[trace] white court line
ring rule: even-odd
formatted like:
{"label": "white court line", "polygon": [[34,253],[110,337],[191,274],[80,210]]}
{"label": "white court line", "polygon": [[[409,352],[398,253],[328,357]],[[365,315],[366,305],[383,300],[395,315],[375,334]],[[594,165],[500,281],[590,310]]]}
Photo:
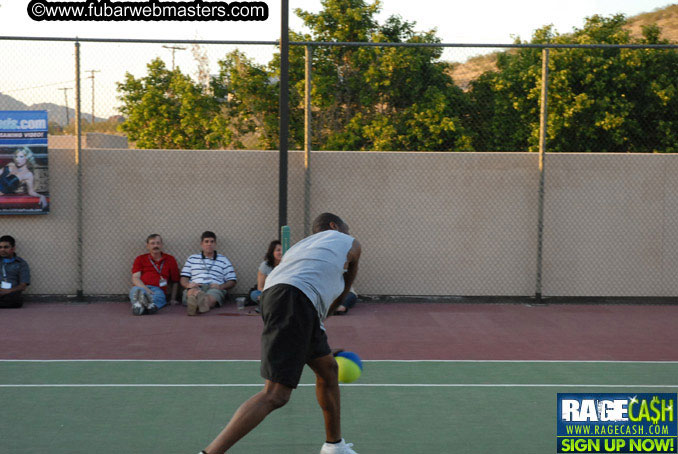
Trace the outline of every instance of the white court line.
{"label": "white court line", "polygon": [[[635,364],[678,364],[678,361],[656,361],[592,360],[389,360],[361,360],[365,363],[567,363],[586,363]],[[0,359],[0,363],[6,362],[27,363],[72,363],[93,362],[109,362],[114,363],[118,362],[159,363],[239,363],[260,362],[260,360],[230,360],[226,359],[216,360],[173,360],[155,359],[151,360],[135,359],[52,359],[48,360],[34,359]]]}
{"label": "white court line", "polygon": [[[475,387],[485,388],[492,387],[508,388],[512,387],[519,388],[541,387],[552,388],[556,387],[613,388],[678,388],[678,385],[664,385],[660,384],[644,385],[597,384],[512,384],[508,383],[490,384],[471,384],[455,383],[453,384],[341,384],[340,387],[383,387],[440,388],[448,387],[452,388]],[[243,387],[256,387],[260,388],[264,385],[260,383],[256,384],[0,384],[0,388],[133,388],[135,387],[142,388],[206,387],[224,388]],[[298,387],[315,387],[315,384],[299,384]]]}

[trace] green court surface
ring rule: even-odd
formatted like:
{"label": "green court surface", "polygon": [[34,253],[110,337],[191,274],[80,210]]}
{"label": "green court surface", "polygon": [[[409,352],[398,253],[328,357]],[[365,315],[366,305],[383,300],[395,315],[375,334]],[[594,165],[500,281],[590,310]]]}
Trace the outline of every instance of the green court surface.
{"label": "green court surface", "polygon": [[[556,453],[556,396],[558,392],[612,392],[617,393],[678,392],[678,362],[630,362],[366,361],[362,378],[352,385],[342,385],[342,422],[344,435],[360,454],[464,453]],[[195,454],[212,440],[240,404],[262,387],[258,361],[1,361],[0,366],[0,452],[67,454]],[[312,373],[307,369],[289,404],[274,413],[229,452],[234,454],[317,453],[324,440],[323,418],[315,400]]]}

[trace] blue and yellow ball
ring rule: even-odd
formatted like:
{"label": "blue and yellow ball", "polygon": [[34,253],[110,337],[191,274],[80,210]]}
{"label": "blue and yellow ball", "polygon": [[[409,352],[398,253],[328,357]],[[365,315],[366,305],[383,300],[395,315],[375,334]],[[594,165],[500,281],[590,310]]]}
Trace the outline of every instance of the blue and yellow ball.
{"label": "blue and yellow ball", "polygon": [[336,354],[335,359],[338,365],[338,378],[341,383],[351,383],[357,380],[361,375],[363,366],[360,357],[354,352],[343,351]]}

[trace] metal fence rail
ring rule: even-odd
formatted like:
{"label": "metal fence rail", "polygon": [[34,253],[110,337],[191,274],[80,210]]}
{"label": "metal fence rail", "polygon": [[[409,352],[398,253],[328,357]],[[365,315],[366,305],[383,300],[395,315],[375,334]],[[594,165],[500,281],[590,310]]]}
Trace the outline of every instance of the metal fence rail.
{"label": "metal fence rail", "polygon": [[[99,285],[106,275],[92,261],[106,237],[125,242],[127,249],[114,254],[117,261],[126,261],[135,241],[122,239],[116,224],[134,222],[138,228],[121,230],[138,237],[164,227],[181,253],[188,253],[187,238],[171,224],[176,221],[196,232],[219,222],[238,243],[228,243],[248,269],[243,276],[250,280],[267,241],[278,233],[270,211],[279,211],[278,190],[288,193],[293,239],[309,234],[312,217],[320,211],[336,210],[350,217],[379,219],[353,222],[363,234],[376,229],[408,253],[409,267],[420,270],[419,283],[410,289],[401,286],[397,258],[377,237],[373,241],[388,260],[374,262],[387,271],[382,283],[365,285],[379,293],[430,294],[428,288],[448,294],[564,295],[586,293],[600,295],[588,278],[603,278],[605,291],[637,295],[627,284],[638,270],[632,266],[620,269],[617,261],[637,258],[658,277],[652,287],[642,286],[649,297],[676,295],[666,282],[665,267],[673,263],[674,247],[666,237],[665,211],[654,211],[646,217],[615,194],[644,205],[650,181],[660,175],[655,163],[610,154],[602,167],[596,158],[569,158],[559,152],[674,153],[678,129],[676,83],[661,81],[676,71],[667,57],[664,75],[661,56],[674,56],[678,45],[376,43],[290,41],[289,129],[280,134],[274,57],[278,41],[152,40],[72,38],[0,37],[0,60],[15,62],[0,69],[0,110],[50,109],[54,141],[73,135],[72,145],[55,141],[52,150],[73,148],[74,178],[74,206],[65,207],[55,198],[54,222],[67,212],[77,220],[72,244],[76,257],[76,283],[67,285],[69,294],[117,293],[118,285]],[[157,115],[166,130],[169,144],[182,151],[95,152],[102,142],[90,135],[94,130],[119,135],[123,110],[141,84],[161,80],[168,88],[158,96]],[[287,133],[292,151],[290,169],[272,170],[270,153],[251,160],[238,154],[217,163],[224,155],[190,149],[208,148],[238,150],[273,149]],[[636,66],[649,62],[658,66],[653,81],[644,85],[626,73],[618,81],[609,76],[620,60]],[[466,254],[486,255],[479,260],[462,259],[473,272],[457,282],[435,270]],[[461,83],[453,72],[478,52],[496,53],[480,73],[470,72]],[[524,63],[539,65],[527,78],[508,82],[498,76],[499,70]],[[634,244],[635,253],[620,253],[602,239],[608,229]],[[21,239],[21,228],[31,229],[42,220],[5,217],[2,224]],[[511,156],[488,154],[492,164],[474,153],[449,159],[433,154],[414,157],[410,152],[511,152]],[[615,94],[606,106],[600,98],[586,98],[586,89],[597,81]],[[191,194],[200,220],[162,197],[166,193],[186,204],[183,194]],[[494,218],[511,225],[515,243],[492,228],[475,237]],[[68,164],[57,151],[48,185],[57,194],[64,182],[52,173]],[[257,204],[267,208],[254,216],[256,242],[247,241],[249,209]],[[522,201],[509,191],[524,177],[534,192]],[[56,256],[65,252],[52,241],[41,242],[44,252]],[[365,72],[338,65],[342,58],[365,63]],[[585,77],[571,74],[575,57],[591,72]],[[407,77],[410,62],[421,62],[423,69],[416,80]],[[213,121],[202,124],[194,109],[212,109]],[[169,217],[147,208],[149,202],[180,213]],[[653,96],[661,99],[654,111],[638,107]],[[599,173],[586,173],[579,159],[591,159]],[[630,134],[615,134],[619,122],[633,122]],[[450,90],[441,93],[426,89],[439,83],[445,77]],[[628,185],[611,191],[615,175],[628,179]],[[192,166],[190,156],[200,163],[194,177],[180,169]],[[453,210],[472,216],[478,224],[468,225]],[[406,225],[382,229],[392,219],[407,220]],[[440,61],[442,48],[456,61],[450,64]],[[349,151],[399,151],[407,154],[353,153]],[[507,216],[505,203],[513,203],[517,217]],[[209,193],[213,187],[226,192],[222,200]],[[561,286],[555,275],[581,286]],[[129,196],[130,174],[139,193]],[[563,231],[562,222],[571,224],[576,236]],[[564,195],[562,178],[575,185]],[[54,282],[55,293],[63,293],[63,282]],[[204,182],[229,177],[229,184]],[[533,161],[519,153],[539,152]],[[571,201],[584,185],[583,199]],[[576,261],[588,276],[577,276]],[[420,240],[422,235],[430,235],[430,247]],[[485,217],[476,214],[476,206],[485,208]],[[235,165],[238,173],[223,167],[224,163]],[[488,249],[476,248],[475,242],[486,242]],[[633,210],[625,219],[617,210]],[[173,137],[173,130],[183,130],[183,137]],[[673,206],[662,191],[661,202]],[[230,222],[233,211],[242,221]],[[258,193],[256,201],[242,194]],[[250,105],[237,90],[246,91]],[[177,109],[164,118],[165,109]],[[20,99],[23,107],[8,98]]]}

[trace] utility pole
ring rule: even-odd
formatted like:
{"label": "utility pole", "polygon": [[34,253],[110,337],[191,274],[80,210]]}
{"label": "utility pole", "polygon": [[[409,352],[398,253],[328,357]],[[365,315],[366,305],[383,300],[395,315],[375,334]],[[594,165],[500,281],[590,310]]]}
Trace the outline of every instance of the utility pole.
{"label": "utility pole", "polygon": [[72,88],[68,87],[64,88],[61,88],[58,90],[62,90],[64,93],[65,100],[66,118],[66,127],[68,126],[70,122],[69,118],[68,105],[67,92],[68,90],[72,90]]}
{"label": "utility pole", "polygon": [[92,125],[94,125],[95,121],[95,78],[94,73],[98,72],[102,72],[99,70],[87,70],[84,72],[89,72],[92,74],[87,78],[92,80],[92,114],[91,112],[92,118]]}
{"label": "utility pole", "polygon": [[186,47],[174,46],[168,46],[164,45],[161,47],[168,49],[170,49],[172,52],[172,71],[174,71],[175,67],[175,51],[178,50],[186,50]]}

